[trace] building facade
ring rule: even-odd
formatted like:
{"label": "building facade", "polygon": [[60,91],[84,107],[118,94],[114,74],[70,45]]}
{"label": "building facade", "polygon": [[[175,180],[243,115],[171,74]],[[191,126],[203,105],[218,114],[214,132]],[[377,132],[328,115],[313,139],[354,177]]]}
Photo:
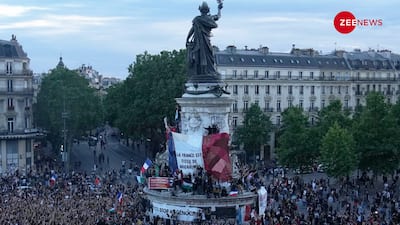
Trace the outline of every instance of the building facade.
{"label": "building facade", "polygon": [[[327,106],[332,100],[341,100],[344,109],[353,111],[357,105],[365,105],[366,94],[371,91],[378,91],[385,95],[388,102],[395,103],[400,93],[400,74],[399,70],[400,64],[400,56],[387,51],[366,51],[356,50],[352,52],[335,51],[331,54],[323,55],[312,49],[300,49],[293,47],[290,53],[272,53],[266,46],[258,49],[248,49],[240,50],[233,46],[228,46],[224,51],[215,50],[217,69],[228,86],[228,90],[234,100],[231,110],[230,123],[232,130],[242,123],[244,114],[251,104],[258,104],[263,111],[269,115],[273,124],[279,126],[281,122],[281,112],[292,105],[302,108],[305,114],[309,116],[310,123],[314,123],[317,118],[318,111]],[[270,159],[273,155],[275,139],[272,133],[270,143],[265,153],[265,157]],[[264,153],[259,157],[263,158]]]}
{"label": "building facade", "polygon": [[33,74],[29,67],[30,59],[29,59],[14,35],[10,41],[0,40],[0,173],[12,173],[16,171],[25,172],[29,171],[34,164],[34,157],[33,144],[35,139],[39,134],[33,126],[32,110],[33,94]]}

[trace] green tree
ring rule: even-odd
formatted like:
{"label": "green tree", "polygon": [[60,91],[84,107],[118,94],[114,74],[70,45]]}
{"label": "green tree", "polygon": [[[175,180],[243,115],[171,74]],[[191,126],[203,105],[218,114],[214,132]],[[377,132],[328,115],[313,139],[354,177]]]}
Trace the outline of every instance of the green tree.
{"label": "green tree", "polygon": [[355,151],[355,142],[351,133],[344,128],[341,128],[337,121],[329,129],[325,135],[322,140],[321,149],[321,161],[326,167],[325,171],[328,175],[336,178],[340,178],[349,175],[357,166],[357,155]]}
{"label": "green tree", "polygon": [[310,136],[315,133],[315,130],[308,128],[308,119],[303,113],[302,109],[295,107],[290,107],[285,110],[282,114],[282,122],[283,124],[281,128],[280,134],[278,138],[278,144],[277,153],[279,162],[283,165],[293,169],[301,168],[307,166],[312,166],[315,160],[318,149],[311,148],[312,144],[309,141]]}
{"label": "green tree", "polygon": [[261,146],[267,144],[270,139],[269,133],[271,132],[272,128],[272,124],[269,117],[265,115],[257,104],[252,104],[248,110],[245,114],[243,124],[237,127],[236,132],[235,130],[235,135],[239,144],[243,144],[245,150],[247,155],[253,155],[255,163],[256,157],[256,151],[260,150]]}
{"label": "green tree", "polygon": [[364,171],[371,170],[376,174],[387,174],[398,168],[399,160],[399,133],[394,113],[389,113],[389,105],[385,103],[385,99],[383,95],[377,92],[372,92],[367,97],[367,104],[363,109],[357,122],[354,126],[354,130],[357,149],[360,156],[359,168]]}
{"label": "green tree", "polygon": [[42,80],[41,87],[37,97],[37,102],[34,106],[34,118],[37,126],[44,129],[48,132],[48,138],[53,146],[59,146],[62,142],[63,119],[62,115],[64,111],[69,116],[65,119],[66,125],[68,142],[71,142],[72,138],[84,135],[86,131],[94,128],[100,124],[101,113],[100,100],[95,89],[89,87],[88,81],[84,78],[80,76],[75,72],[64,68],[55,68]]}
{"label": "green tree", "polygon": [[128,135],[137,138],[143,138],[151,140],[152,149],[154,154],[158,149],[159,145],[163,140],[165,136],[163,131],[164,129],[163,119],[166,115],[170,120],[174,117],[176,105],[175,98],[181,97],[184,92],[184,84],[186,80],[186,65],[185,61],[186,53],[183,49],[179,51],[164,51],[157,55],[151,55],[146,52],[136,57],[136,62],[129,66],[130,75],[121,85],[114,88],[107,96],[105,101],[107,105],[107,120],[113,125],[119,128]]}
{"label": "green tree", "polygon": [[351,122],[350,113],[347,111],[343,111],[342,108],[342,104],[340,100],[334,100],[326,107],[321,110],[319,114],[319,123],[320,131],[322,134],[322,138],[330,128],[336,123],[341,127],[347,128],[351,126]]}

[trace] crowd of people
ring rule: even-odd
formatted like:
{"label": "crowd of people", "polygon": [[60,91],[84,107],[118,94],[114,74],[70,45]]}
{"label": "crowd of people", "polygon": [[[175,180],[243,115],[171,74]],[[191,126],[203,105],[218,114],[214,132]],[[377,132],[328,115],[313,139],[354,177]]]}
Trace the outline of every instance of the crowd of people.
{"label": "crowd of people", "polygon": [[117,179],[118,175],[115,171],[104,172],[101,176],[83,173],[72,173],[67,176],[62,174],[45,166],[44,170],[36,173],[32,171],[23,176],[17,172],[11,175],[2,177],[0,184],[1,195],[0,196],[0,224],[9,225],[68,225],[72,224],[93,225],[125,225],[140,224],[145,220],[148,203],[143,196],[141,188],[137,183],[121,182]]}
{"label": "crowd of people", "polygon": [[[263,185],[267,191],[266,210],[260,214],[252,213],[246,223],[269,225],[315,224],[330,225],[362,224],[371,225],[376,224],[383,225],[400,224],[400,211],[399,178],[396,172],[391,178],[384,176],[380,177],[365,173],[360,176],[348,177],[343,180],[331,180],[327,177],[321,175],[317,178],[312,179],[310,175],[305,176],[292,174],[289,175],[280,170],[278,174],[274,173],[274,169],[254,170],[244,167],[240,178],[231,183],[228,192],[240,190],[239,194],[246,191],[255,192]],[[227,197],[227,191],[221,193],[221,188],[218,193],[218,182],[214,181],[200,168],[195,174],[185,176],[179,173],[173,173],[174,181],[174,190],[181,185],[185,178],[192,182],[193,187],[189,191],[193,194],[205,195],[209,197]],[[258,206],[254,205],[254,212],[258,212]],[[150,175],[159,175],[149,170]],[[182,187],[182,191],[188,191]]]}

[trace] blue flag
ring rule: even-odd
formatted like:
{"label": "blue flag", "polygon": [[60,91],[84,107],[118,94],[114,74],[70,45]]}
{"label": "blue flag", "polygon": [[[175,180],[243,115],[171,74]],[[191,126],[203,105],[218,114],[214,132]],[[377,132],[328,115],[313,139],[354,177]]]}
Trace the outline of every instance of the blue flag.
{"label": "blue flag", "polygon": [[177,162],[176,154],[175,149],[172,133],[173,132],[168,132],[168,138],[167,143],[169,154],[169,167],[172,173],[178,169]]}

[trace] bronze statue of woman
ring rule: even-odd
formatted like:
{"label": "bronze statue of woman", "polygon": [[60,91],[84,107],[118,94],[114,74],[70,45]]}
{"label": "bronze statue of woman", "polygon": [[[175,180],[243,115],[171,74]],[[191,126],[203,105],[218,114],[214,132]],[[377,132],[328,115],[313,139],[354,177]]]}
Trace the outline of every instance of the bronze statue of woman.
{"label": "bronze statue of woman", "polygon": [[192,22],[193,24],[187,36],[186,45],[188,53],[187,59],[188,63],[188,73],[192,81],[199,82],[214,82],[219,80],[219,76],[216,70],[215,65],[215,61],[213,51],[213,47],[210,41],[211,30],[217,27],[216,21],[221,17],[222,0],[218,0],[218,11],[217,15],[210,15],[210,10],[206,2],[203,2],[199,7],[201,15],[194,18]]}

